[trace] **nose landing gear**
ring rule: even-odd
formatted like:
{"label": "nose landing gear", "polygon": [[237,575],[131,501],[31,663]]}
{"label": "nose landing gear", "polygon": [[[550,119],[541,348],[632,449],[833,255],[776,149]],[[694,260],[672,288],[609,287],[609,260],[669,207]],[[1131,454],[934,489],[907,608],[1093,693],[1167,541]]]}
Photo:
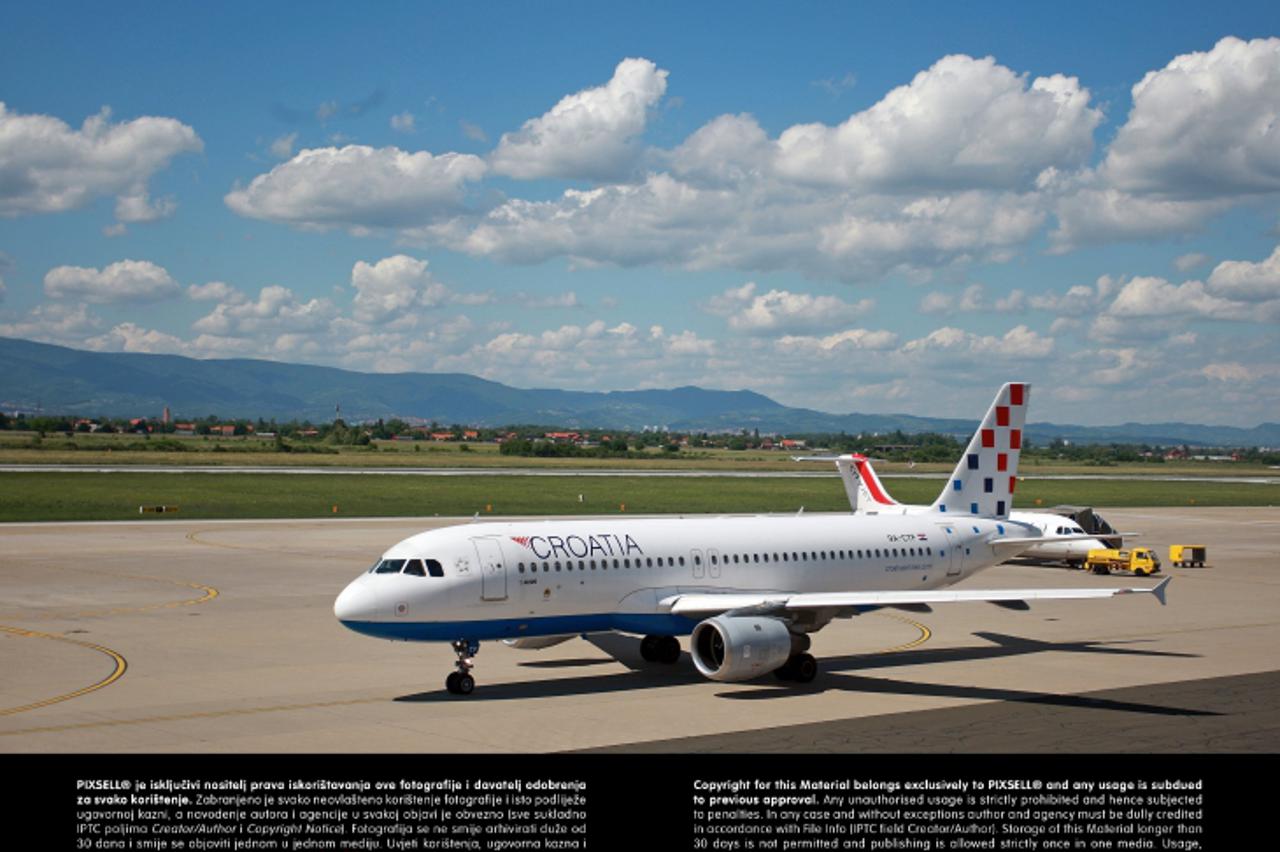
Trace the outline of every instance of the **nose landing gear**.
{"label": "nose landing gear", "polygon": [[446,687],[449,693],[457,695],[469,695],[474,691],[475,681],[470,672],[475,667],[474,658],[479,652],[479,641],[459,639],[451,643],[453,650],[457,656],[456,671],[450,673],[446,680]]}

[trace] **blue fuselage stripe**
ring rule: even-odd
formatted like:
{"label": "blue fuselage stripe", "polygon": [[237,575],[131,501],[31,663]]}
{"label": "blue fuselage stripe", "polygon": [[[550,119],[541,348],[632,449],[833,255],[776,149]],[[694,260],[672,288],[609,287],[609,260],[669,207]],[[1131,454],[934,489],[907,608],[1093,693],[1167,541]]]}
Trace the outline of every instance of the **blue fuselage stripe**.
{"label": "blue fuselage stripe", "polygon": [[605,613],[597,614],[511,619],[418,622],[410,621],[342,621],[344,626],[356,632],[382,639],[405,641],[438,641],[503,639],[536,636],[560,635],[618,630],[631,633],[662,635],[688,635],[700,620],[667,614],[645,614]]}

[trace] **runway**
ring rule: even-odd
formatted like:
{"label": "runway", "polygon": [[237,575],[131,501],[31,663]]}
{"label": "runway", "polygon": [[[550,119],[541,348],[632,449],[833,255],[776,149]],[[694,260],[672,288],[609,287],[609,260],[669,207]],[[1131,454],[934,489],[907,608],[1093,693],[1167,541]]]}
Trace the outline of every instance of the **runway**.
{"label": "runway", "polygon": [[[327,475],[360,476],[491,477],[524,476],[533,477],[658,478],[799,479],[832,478],[838,475],[828,467],[818,468],[812,465],[789,470],[650,469],[646,468],[467,467],[393,467],[186,465],[0,464],[0,473],[183,474],[217,474],[322,476]],[[1025,474],[1018,477],[1025,480],[1180,482],[1267,485],[1280,484],[1280,476],[1255,476],[1071,473],[1067,474]],[[885,479],[945,480],[949,475],[945,472],[918,473],[895,472],[884,475]]]}
{"label": "runway", "polygon": [[[1144,533],[1139,543],[1165,554],[1169,543],[1207,544],[1209,568],[1173,569],[1167,608],[1144,595],[1098,602],[1049,602],[1018,613],[983,604],[952,605],[928,614],[876,613],[834,623],[813,637],[822,672],[810,687],[784,687],[772,679],[724,685],[698,677],[686,658],[675,667],[627,667],[581,639],[534,653],[486,642],[477,660],[478,691],[468,699],[450,696],[442,686],[454,658],[446,646],[389,643],[354,635],[333,620],[335,594],[393,542],[426,528],[460,520],[426,519],[0,524],[0,752],[541,752],[601,749],[632,751],[1000,751],[1002,742],[1019,751],[1159,751],[1280,751],[1277,648],[1280,644],[1280,509],[1191,508],[1107,510],[1113,524]],[[1150,585],[1152,580],[1002,564],[960,586],[987,587]]]}

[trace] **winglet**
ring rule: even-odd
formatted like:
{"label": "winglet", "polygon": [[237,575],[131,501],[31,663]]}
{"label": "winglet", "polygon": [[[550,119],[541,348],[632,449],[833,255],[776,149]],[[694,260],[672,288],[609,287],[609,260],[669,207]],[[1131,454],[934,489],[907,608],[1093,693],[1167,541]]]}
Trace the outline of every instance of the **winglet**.
{"label": "winglet", "polygon": [[1150,591],[1157,599],[1162,606],[1167,605],[1166,596],[1166,588],[1173,577],[1170,576],[1161,581],[1158,585],[1150,590]]}

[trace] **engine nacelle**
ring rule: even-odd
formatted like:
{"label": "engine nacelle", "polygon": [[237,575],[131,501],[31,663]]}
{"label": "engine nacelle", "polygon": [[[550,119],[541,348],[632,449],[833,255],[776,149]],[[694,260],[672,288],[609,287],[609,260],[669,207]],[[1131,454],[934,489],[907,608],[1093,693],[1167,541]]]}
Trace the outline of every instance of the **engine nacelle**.
{"label": "engine nacelle", "polygon": [[540,636],[523,637],[515,639],[503,639],[503,643],[513,648],[521,650],[539,650],[559,644],[574,638],[580,634],[570,634],[566,635]]}
{"label": "engine nacelle", "polygon": [[807,637],[793,636],[783,621],[768,617],[727,616],[721,615],[703,621],[696,626],[691,636],[690,649],[691,656],[699,672],[712,680],[726,682],[749,680],[774,670],[785,664],[793,652],[795,642],[803,642]]}

